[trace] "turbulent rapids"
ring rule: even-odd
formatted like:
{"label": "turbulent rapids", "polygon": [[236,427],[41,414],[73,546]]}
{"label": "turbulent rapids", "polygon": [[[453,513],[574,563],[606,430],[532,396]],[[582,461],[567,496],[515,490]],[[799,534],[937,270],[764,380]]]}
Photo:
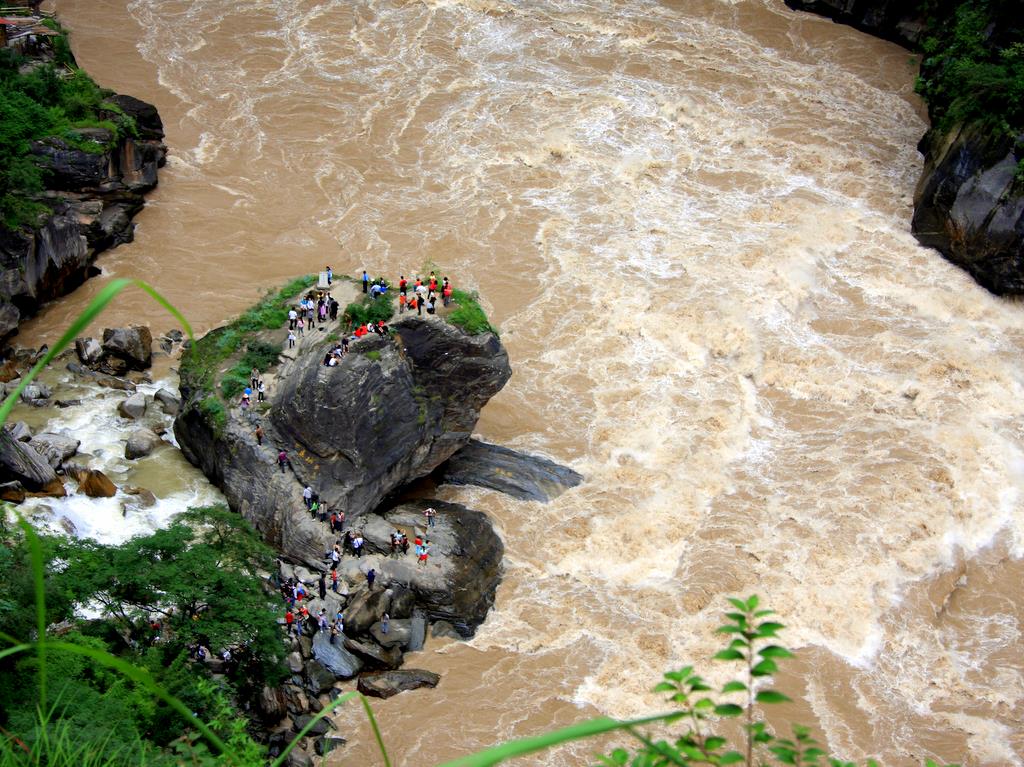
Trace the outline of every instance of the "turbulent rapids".
{"label": "turbulent rapids", "polygon": [[[573,465],[588,481],[548,504],[516,501],[489,491],[447,487],[444,497],[490,513],[506,542],[506,574],[494,610],[471,644],[434,645],[419,665],[443,674],[443,707],[411,694],[384,703],[379,716],[400,762],[425,763],[599,713],[634,715],[656,706],[648,691],[665,669],[708,656],[724,595],[758,593],[781,614],[802,661],[778,686],[799,697],[798,717],[827,731],[836,754],[906,764],[925,756],[980,765],[1020,764],[1024,758],[1020,635],[1024,466],[1024,317],[1020,305],[995,298],[909,235],[910,197],[921,163],[914,146],[926,126],[912,87],[917,65],[906,50],[786,9],[781,0],[547,1],[59,0],[79,61],[101,84],[155,102],[164,120],[171,155],[151,204],[138,218],[136,242],[100,257],[105,273],[150,279],[203,331],[241,310],[265,287],[331,263],[339,274],[372,267],[388,274],[410,273],[431,262],[481,288],[516,373],[482,414],[481,437]],[[23,329],[25,339],[49,340],[103,284],[97,278]],[[356,713],[343,713],[339,725],[356,736],[346,758],[373,752]],[[151,309],[142,297],[121,302],[103,323],[125,325]],[[562,766],[589,763],[590,745],[576,745],[544,760]]]}

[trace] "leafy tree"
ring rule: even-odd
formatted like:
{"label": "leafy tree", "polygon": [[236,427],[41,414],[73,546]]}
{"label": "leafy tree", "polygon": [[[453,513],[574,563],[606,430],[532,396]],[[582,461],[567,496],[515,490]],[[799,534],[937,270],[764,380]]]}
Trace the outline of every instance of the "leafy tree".
{"label": "leafy tree", "polygon": [[79,604],[98,603],[115,623],[127,645],[151,642],[155,636],[150,622],[160,622],[160,641],[177,651],[200,643],[216,651],[228,647],[270,668],[280,659],[280,638],[275,619],[275,604],[252,573],[271,569],[272,554],[246,522],[222,505],[193,509],[177,517],[169,527],[113,547],[86,541],[76,541],[63,547],[59,553],[67,564],[59,578]]}

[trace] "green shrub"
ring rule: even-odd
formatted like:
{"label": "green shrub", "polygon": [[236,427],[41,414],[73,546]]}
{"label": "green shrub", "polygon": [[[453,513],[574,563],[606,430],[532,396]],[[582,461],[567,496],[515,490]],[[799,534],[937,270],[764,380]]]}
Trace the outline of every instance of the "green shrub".
{"label": "green shrub", "polygon": [[478,301],[478,295],[475,291],[469,292],[453,288],[452,297],[457,307],[446,316],[447,321],[461,328],[468,333],[473,335],[488,332],[499,335],[498,330],[489,321]]}
{"label": "green shrub", "polygon": [[372,301],[367,297],[359,301],[351,303],[345,308],[344,313],[350,320],[353,325],[360,325],[364,323],[376,323],[380,321],[389,322],[394,315],[395,310],[394,303],[394,296],[390,292]]}
{"label": "green shrub", "polygon": [[279,360],[280,350],[276,345],[254,339],[247,344],[246,351],[239,364],[250,372],[253,367],[263,372],[277,364]]}
{"label": "green shrub", "polygon": [[199,408],[200,410],[213,426],[216,433],[222,433],[227,423],[227,415],[223,405],[219,400],[212,396],[208,396],[201,401]]}
{"label": "green shrub", "polygon": [[961,0],[950,6],[932,9],[929,20],[929,33],[923,43],[924,57],[915,90],[926,99],[933,123],[943,131],[961,122],[979,122],[992,131],[1016,134],[1024,128],[1024,18],[1009,0]]}
{"label": "green shrub", "polygon": [[366,352],[364,356],[374,361],[379,361],[381,357],[380,351],[376,350],[371,350]]}
{"label": "green shrub", "polygon": [[[100,87],[82,70],[74,69],[69,77],[61,77],[57,68],[72,67],[74,63],[65,35],[51,37],[55,53],[55,64],[43,63],[23,74],[20,70],[28,61],[7,48],[0,50],[0,225],[8,229],[37,225],[39,215],[47,208],[33,199],[43,188],[47,170],[35,161],[30,152],[30,141],[55,137],[82,151],[102,153],[126,136],[138,135],[135,121],[107,100],[112,92]],[[111,141],[103,145],[75,134],[75,129],[102,128],[111,132]]]}

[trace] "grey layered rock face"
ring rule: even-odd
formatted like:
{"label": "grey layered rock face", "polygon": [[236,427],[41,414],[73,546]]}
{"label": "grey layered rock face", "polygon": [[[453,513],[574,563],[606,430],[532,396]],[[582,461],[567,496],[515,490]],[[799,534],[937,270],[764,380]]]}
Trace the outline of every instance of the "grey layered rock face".
{"label": "grey layered rock face", "polygon": [[[94,154],[71,147],[59,138],[46,139],[32,144],[32,155],[48,167],[47,186],[56,193],[53,212],[38,229],[10,231],[0,227],[0,339],[6,339],[15,332],[21,320],[35,313],[43,303],[66,294],[99,271],[91,265],[100,252],[133,239],[132,217],[144,206],[143,194],[157,185],[157,168],[164,165],[166,154],[160,120],[153,106],[128,96],[114,96],[109,100],[117,102],[127,114],[135,118],[140,129],[138,138],[125,138],[104,153]],[[85,138],[107,140],[108,135],[96,134]]]}
{"label": "grey layered rock face", "polygon": [[[281,367],[273,394],[263,447],[256,444],[253,424],[233,408],[224,427],[215,429],[199,406],[206,393],[194,389],[187,359],[181,370],[183,405],[174,427],[177,440],[187,458],[222,489],[231,506],[252,522],[268,542],[293,561],[320,563],[330,539],[324,526],[305,513],[300,493],[305,484],[313,484],[331,509],[343,509],[351,522],[370,511],[390,492],[429,473],[468,441],[483,406],[511,376],[507,353],[493,334],[470,335],[441,321],[406,318],[393,323],[394,339],[360,340],[337,368],[321,365],[323,349],[317,349]],[[281,473],[275,461],[277,448],[287,449],[294,470]]]}
{"label": "grey layered rock face", "polygon": [[361,660],[345,648],[341,640],[336,640],[336,644],[331,644],[328,635],[324,632],[317,632],[313,639],[312,653],[314,658],[325,668],[337,677],[346,679],[355,676],[362,668],[363,664]]}
{"label": "grey layered rock face", "polygon": [[581,475],[569,468],[542,457],[532,455],[472,439],[468,444],[453,455],[439,470],[439,480],[445,483],[480,486],[499,491],[519,499],[546,502],[558,496],[567,489],[579,485],[583,479]]}
{"label": "grey layered rock face", "polygon": [[54,469],[45,457],[26,443],[18,441],[7,429],[0,429],[0,482],[18,481],[28,490],[39,491],[57,479]]}
{"label": "grey layered rock face", "polygon": [[879,37],[910,47],[917,46],[925,30],[925,20],[919,0],[785,0],[786,5],[795,10],[804,10],[831,18],[837,22],[846,24]]}
{"label": "grey layered rock face", "polygon": [[1018,164],[1012,136],[996,136],[977,127],[961,127],[946,135],[931,130],[920,143],[927,160],[915,193],[915,210],[912,223],[913,232],[921,243],[936,248],[951,261],[966,270],[983,286],[997,294],[1024,294],[1024,194],[1015,180]]}
{"label": "grey layered rock face", "polygon": [[29,444],[39,452],[48,462],[52,468],[57,469],[66,461],[75,455],[81,443],[81,441],[65,435],[50,433],[41,433],[31,438]]}

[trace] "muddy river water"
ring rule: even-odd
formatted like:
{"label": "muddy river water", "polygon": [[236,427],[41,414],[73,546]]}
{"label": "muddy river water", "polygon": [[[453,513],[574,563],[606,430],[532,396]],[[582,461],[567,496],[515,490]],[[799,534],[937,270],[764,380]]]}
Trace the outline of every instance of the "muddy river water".
{"label": "muddy river water", "polygon": [[[241,311],[268,287],[330,264],[337,273],[411,274],[429,264],[480,293],[509,350],[515,376],[484,412],[477,431],[488,440],[547,455],[584,473],[586,483],[545,506],[463,487],[442,494],[492,515],[507,545],[506,573],[493,614],[470,644],[435,641],[413,663],[444,675],[437,691],[404,694],[376,706],[396,764],[427,764],[597,714],[636,715],[660,708],[649,691],[664,670],[710,656],[725,596],[757,593],[779,612],[800,658],[778,683],[797,699],[787,712],[821,729],[837,755],[909,766],[928,756],[976,766],[1023,763],[1022,534],[1024,530],[1024,308],[990,295],[908,233],[913,191],[922,163],[915,146],[927,123],[912,86],[917,64],[906,50],[767,0],[58,0],[79,62],[103,85],[156,103],[165,123],[170,160],[138,223],[136,241],[99,258],[105,274],[43,313],[22,332],[27,341],[49,340],[111,276],[142,276],[163,291],[202,332]],[[124,295],[101,324],[147,321],[159,332],[175,325],[143,295]],[[349,764],[374,763],[367,729],[356,709],[339,714]],[[586,765],[595,746],[586,742],[523,761],[527,764]]]}

